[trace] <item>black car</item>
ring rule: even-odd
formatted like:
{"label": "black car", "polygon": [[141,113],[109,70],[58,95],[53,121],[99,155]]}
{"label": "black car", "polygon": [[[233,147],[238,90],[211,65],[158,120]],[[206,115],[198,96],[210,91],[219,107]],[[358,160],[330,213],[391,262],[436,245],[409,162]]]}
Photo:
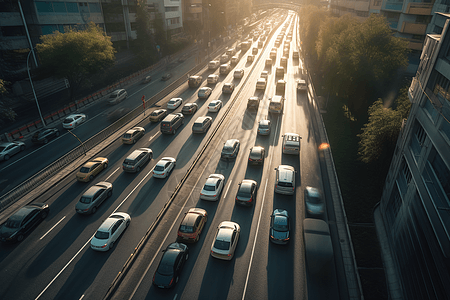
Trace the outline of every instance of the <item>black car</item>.
{"label": "black car", "polygon": [[188,258],[188,247],[184,244],[175,242],[170,244],[165,250],[157,269],[154,275],[152,284],[160,288],[170,288],[174,286],[179,280],[179,276],[182,270],[184,265]]}
{"label": "black car", "polygon": [[172,76],[172,74],[170,73],[166,73],[168,74],[164,74],[161,78],[162,81],[166,81],[170,79]]}
{"label": "black car", "polygon": [[44,203],[33,203],[22,208],[12,215],[0,229],[0,240],[3,242],[19,242],[23,240],[26,233],[27,233],[36,226],[43,220],[46,218],[49,212],[49,206]]}
{"label": "black car", "polygon": [[245,179],[239,184],[239,186],[238,191],[235,198],[236,204],[247,205],[245,206],[250,206],[256,201],[257,191],[257,182],[253,180]]}
{"label": "black car", "polygon": [[270,241],[276,244],[287,244],[290,239],[290,227],[289,216],[287,211],[283,209],[275,209],[271,215],[270,228]]}
{"label": "black car", "polygon": [[59,130],[56,128],[44,128],[35,132],[32,137],[32,142],[36,144],[47,144],[49,140],[59,136],[60,134]]}

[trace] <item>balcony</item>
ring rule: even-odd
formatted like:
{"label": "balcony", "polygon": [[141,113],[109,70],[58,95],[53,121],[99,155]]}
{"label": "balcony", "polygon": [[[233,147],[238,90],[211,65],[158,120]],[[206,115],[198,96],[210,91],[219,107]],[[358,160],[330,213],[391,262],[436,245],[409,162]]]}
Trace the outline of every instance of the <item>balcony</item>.
{"label": "balcony", "polygon": [[419,35],[425,35],[427,26],[427,24],[422,24],[406,22],[403,22],[402,26],[401,27],[400,32],[405,33]]}
{"label": "balcony", "polygon": [[410,40],[409,43],[408,48],[414,50],[422,50],[423,46],[423,42],[422,41],[418,41]]}
{"label": "balcony", "polygon": [[431,15],[433,4],[431,3],[408,3],[405,13],[407,14],[422,15]]}
{"label": "balcony", "polygon": [[402,11],[403,3],[404,2],[386,2],[384,6],[383,10],[398,11]]}

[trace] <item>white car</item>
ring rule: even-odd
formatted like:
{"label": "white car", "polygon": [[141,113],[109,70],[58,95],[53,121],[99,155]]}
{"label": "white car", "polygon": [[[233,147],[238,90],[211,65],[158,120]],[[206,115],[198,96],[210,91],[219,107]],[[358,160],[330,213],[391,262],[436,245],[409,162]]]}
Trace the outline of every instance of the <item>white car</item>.
{"label": "white car", "polygon": [[114,105],[120,102],[126,98],[127,97],[127,93],[125,89],[119,89],[114,91],[113,91],[108,98],[108,102],[110,105]]}
{"label": "white car", "polygon": [[8,143],[4,143],[0,144],[0,160],[8,160],[10,157],[19,152],[25,150],[25,143],[21,142],[6,142]]}
{"label": "white car", "polygon": [[112,248],[113,248],[114,244],[120,236],[129,225],[131,221],[131,217],[127,213],[119,212],[115,212],[108,217],[102,224],[98,229],[95,235],[91,240],[91,249],[98,251],[107,251]]}
{"label": "white car", "polygon": [[63,122],[63,128],[68,129],[72,129],[74,128],[85,121],[86,119],[86,115],[84,114],[72,114],[68,116],[67,116]]}
{"label": "white car", "polygon": [[154,167],[152,173],[153,173],[153,177],[158,178],[166,178],[170,173],[172,171],[176,164],[176,159],[171,157],[163,157]]}
{"label": "white car", "polygon": [[223,189],[225,179],[224,175],[220,174],[211,174],[207,179],[205,184],[202,189],[200,193],[200,199],[205,200],[213,201],[217,201],[220,197],[221,193]]}
{"label": "white car", "polygon": [[261,76],[261,78],[266,78],[267,79],[269,74],[268,71],[262,71]]}
{"label": "white car", "polygon": [[172,109],[173,110],[177,108],[181,105],[183,101],[182,98],[173,98],[168,102],[167,107],[168,109]]}
{"label": "white car", "polygon": [[218,112],[222,106],[222,101],[220,100],[214,100],[210,102],[208,106],[208,111],[211,112]]}
{"label": "white car", "polygon": [[207,83],[210,84],[216,84],[218,82],[219,76],[216,74],[210,74],[207,78]]}
{"label": "white car", "polygon": [[244,69],[236,69],[234,72],[234,77],[235,79],[239,79],[243,77],[244,75]]}
{"label": "white car", "polygon": [[211,95],[212,91],[213,90],[209,87],[203,87],[199,89],[198,94],[198,98],[207,98]]}
{"label": "white car", "polygon": [[240,227],[237,223],[229,221],[224,221],[219,224],[211,249],[211,256],[219,259],[226,260],[230,260],[233,258],[236,247],[239,239],[240,231]]}

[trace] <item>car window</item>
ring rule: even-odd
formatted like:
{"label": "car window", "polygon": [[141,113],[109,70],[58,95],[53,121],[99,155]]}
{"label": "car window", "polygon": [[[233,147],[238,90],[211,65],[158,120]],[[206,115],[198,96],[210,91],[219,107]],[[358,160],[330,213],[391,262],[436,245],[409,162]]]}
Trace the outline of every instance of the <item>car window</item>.
{"label": "car window", "polygon": [[91,169],[92,170],[94,170],[100,166],[100,163],[97,163],[93,165]]}
{"label": "car window", "polygon": [[100,239],[108,239],[109,237],[109,232],[101,231],[97,231],[95,235],[95,238]]}
{"label": "car window", "polygon": [[230,242],[221,240],[217,240],[217,238],[214,244],[214,248],[218,249],[219,250],[229,250],[230,248]]}
{"label": "car window", "polygon": [[202,217],[200,216],[198,216],[194,225],[195,228],[198,228],[202,219]]}
{"label": "car window", "polygon": [[233,232],[231,239],[231,244],[232,242],[233,244],[236,237],[236,233],[238,232],[234,231]]}
{"label": "car window", "polygon": [[91,198],[89,197],[81,197],[80,200],[81,203],[86,204],[87,204],[91,203]]}
{"label": "car window", "polygon": [[97,198],[101,196],[101,195],[104,191],[104,189],[100,189],[102,190],[97,191],[95,195],[94,196],[94,200],[98,199]]}
{"label": "car window", "polygon": [[192,226],[184,225],[180,225],[180,229],[179,230],[184,233],[192,233],[194,232],[194,228]]}
{"label": "car window", "polygon": [[218,189],[222,181],[223,180],[218,180],[216,184],[216,189]]}

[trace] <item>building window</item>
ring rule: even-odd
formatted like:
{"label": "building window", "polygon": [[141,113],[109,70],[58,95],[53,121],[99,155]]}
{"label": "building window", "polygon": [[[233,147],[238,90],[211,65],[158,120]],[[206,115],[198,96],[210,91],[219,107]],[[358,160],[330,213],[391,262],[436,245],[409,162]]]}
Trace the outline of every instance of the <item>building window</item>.
{"label": "building window", "polygon": [[380,0],[374,0],[373,2],[373,6],[381,6],[381,2],[383,1]]}
{"label": "building window", "polygon": [[416,18],[416,23],[427,24],[429,24],[431,21],[431,16],[429,15],[417,15]]}
{"label": "building window", "polygon": [[[437,97],[441,99],[445,99],[450,101],[450,94],[449,90],[450,86],[450,81],[446,77],[439,73],[437,73],[437,76],[435,86],[433,90],[433,92]],[[447,59],[450,55],[450,50],[447,54]]]}
{"label": "building window", "polygon": [[36,8],[38,13],[48,13],[53,12],[52,2],[42,2],[38,1],[40,2],[35,2]]}
{"label": "building window", "polygon": [[401,165],[401,168],[399,174],[398,172],[397,180],[397,184],[399,188],[402,198],[405,198],[408,188],[410,182],[412,178],[412,175],[406,162],[404,158]]}
{"label": "building window", "polygon": [[77,3],[75,2],[67,2],[66,5],[68,13],[77,13],[79,12]]}
{"label": "building window", "polygon": [[57,13],[67,13],[66,7],[64,2],[52,2],[53,6],[53,11]]}
{"label": "building window", "polygon": [[415,121],[415,123],[413,129],[413,135],[411,136],[410,147],[410,148],[415,159],[415,160],[417,164],[420,158],[422,148],[426,139],[426,132],[418,121]]}
{"label": "building window", "polygon": [[399,191],[398,187],[395,183],[394,185],[386,208],[386,214],[387,220],[391,227],[393,227],[396,218],[400,208],[402,201]]}
{"label": "building window", "polygon": [[167,22],[167,26],[176,25],[174,24],[179,24],[180,22],[180,18],[178,17],[174,18],[170,18],[166,20]]}
{"label": "building window", "polygon": [[449,200],[450,196],[450,169],[446,165],[439,153],[433,148],[430,153],[422,175],[424,182],[433,204],[437,212],[444,227],[449,233],[450,227],[450,204]]}
{"label": "building window", "polygon": [[23,26],[2,26],[1,29],[2,36],[8,37],[19,36],[25,36],[25,30]]}
{"label": "building window", "polygon": [[165,7],[165,12],[167,12],[178,11],[178,7]]}
{"label": "building window", "polygon": [[[450,113],[446,113],[448,114],[444,114],[445,116],[445,120],[443,117],[442,122],[440,129],[441,131],[446,137],[449,141],[450,143]],[[448,112],[448,107],[447,110]]]}
{"label": "building window", "polygon": [[91,13],[101,13],[101,8],[99,3],[89,3],[89,9]]}
{"label": "building window", "polygon": [[430,99],[426,98],[424,102],[424,108],[428,114],[430,118],[433,122],[435,122],[438,116],[438,112],[434,106]]}

